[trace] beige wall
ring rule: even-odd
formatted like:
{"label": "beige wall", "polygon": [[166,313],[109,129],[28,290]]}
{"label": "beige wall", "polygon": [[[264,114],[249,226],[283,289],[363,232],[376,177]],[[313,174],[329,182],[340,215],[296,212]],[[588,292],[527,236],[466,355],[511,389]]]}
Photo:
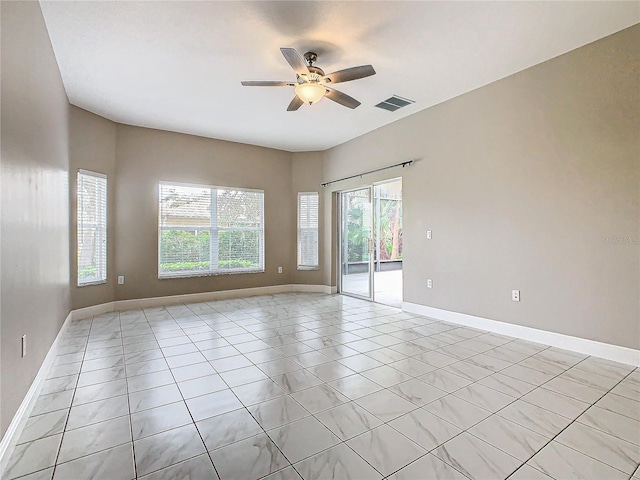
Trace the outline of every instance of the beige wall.
{"label": "beige wall", "polygon": [[[119,300],[286,284],[290,282],[291,269],[295,267],[295,245],[290,231],[295,220],[295,205],[291,201],[291,153],[259,147],[169,132],[122,125],[117,125],[116,150],[116,222],[116,262],[115,275],[125,275],[125,285],[116,285],[115,298]],[[223,275],[189,278],[159,280],[157,267],[158,255],[158,184],[160,180],[259,189],[265,190],[265,273]],[[283,266],[283,274],[277,274],[277,266]]]}
{"label": "beige wall", "polygon": [[[3,435],[36,375],[69,310],[68,103],[38,2],[2,2],[1,13],[1,87],[1,276],[0,347],[1,351],[0,436]],[[21,358],[20,337],[27,334],[27,357]]]}
{"label": "beige wall", "polygon": [[[636,26],[389,125],[325,152],[324,180],[328,180],[409,159],[419,159],[412,168],[387,171],[389,177],[403,175],[404,223],[404,301],[634,348],[640,348],[640,249],[637,243],[640,232],[640,112],[639,89],[640,26]],[[327,270],[324,281],[335,281],[329,232],[325,232],[325,266]],[[607,244],[605,238],[632,238],[632,243]],[[511,302],[511,289],[521,289],[521,303]],[[434,289],[426,289],[426,278],[433,279]],[[426,229],[433,230],[433,240],[426,241]],[[325,225],[332,226],[334,220],[325,218]],[[352,186],[339,183],[334,190]],[[361,182],[377,180],[366,176]]]}
{"label": "beige wall", "polygon": [[[323,152],[303,152],[292,154],[291,170],[292,174],[292,195],[290,201],[293,207],[293,220],[290,234],[293,242],[293,258],[291,283],[298,284],[319,285],[323,284],[323,271],[321,267],[316,270],[297,270],[297,201],[299,192],[319,192],[319,213],[323,211],[324,201],[323,189],[321,185],[323,174]],[[322,216],[319,216],[319,232],[318,236],[319,250],[319,265],[323,266],[324,242],[324,225],[322,221]]]}
{"label": "beige wall", "polygon": [[[70,270],[71,308],[75,309],[110,302],[114,300],[114,286],[116,282],[115,267],[115,153],[116,123],[71,105],[69,125],[69,171],[70,255]],[[108,195],[107,216],[107,283],[77,287],[77,172],[80,169],[107,174]]]}

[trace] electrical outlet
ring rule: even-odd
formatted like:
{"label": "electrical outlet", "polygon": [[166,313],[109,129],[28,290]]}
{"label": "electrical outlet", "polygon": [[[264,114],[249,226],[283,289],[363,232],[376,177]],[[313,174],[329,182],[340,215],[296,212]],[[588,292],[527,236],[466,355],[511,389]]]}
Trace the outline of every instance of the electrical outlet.
{"label": "electrical outlet", "polygon": [[27,352],[26,347],[27,347],[26,342],[26,334],[21,337],[21,357],[25,357]]}
{"label": "electrical outlet", "polygon": [[428,240],[432,239],[432,232],[431,230],[427,230],[427,239],[430,239]]}
{"label": "electrical outlet", "polygon": [[118,285],[123,285],[125,282],[125,277],[121,275],[117,277],[117,281]]}
{"label": "electrical outlet", "polygon": [[283,273],[283,267],[278,267],[278,272],[279,274]]}
{"label": "electrical outlet", "polygon": [[520,300],[520,290],[512,290],[512,300],[515,302],[519,302]]}
{"label": "electrical outlet", "polygon": [[433,283],[431,279],[427,279],[427,288],[433,288]]}

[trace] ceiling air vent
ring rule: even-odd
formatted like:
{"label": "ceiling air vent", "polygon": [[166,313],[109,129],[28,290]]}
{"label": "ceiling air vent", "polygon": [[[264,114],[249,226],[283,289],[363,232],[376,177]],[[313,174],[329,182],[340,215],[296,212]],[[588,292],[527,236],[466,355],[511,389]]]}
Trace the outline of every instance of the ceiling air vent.
{"label": "ceiling air vent", "polygon": [[376,107],[390,111],[394,111],[411,104],[415,101],[394,95],[387,99],[376,105]]}

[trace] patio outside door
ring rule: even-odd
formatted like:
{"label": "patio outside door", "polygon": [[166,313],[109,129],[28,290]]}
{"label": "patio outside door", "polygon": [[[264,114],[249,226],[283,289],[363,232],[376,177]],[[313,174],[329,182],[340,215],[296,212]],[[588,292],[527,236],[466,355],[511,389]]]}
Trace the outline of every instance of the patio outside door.
{"label": "patio outside door", "polygon": [[341,256],[340,289],[342,293],[373,301],[373,252],[374,248],[373,227],[373,186],[342,192],[341,197]]}

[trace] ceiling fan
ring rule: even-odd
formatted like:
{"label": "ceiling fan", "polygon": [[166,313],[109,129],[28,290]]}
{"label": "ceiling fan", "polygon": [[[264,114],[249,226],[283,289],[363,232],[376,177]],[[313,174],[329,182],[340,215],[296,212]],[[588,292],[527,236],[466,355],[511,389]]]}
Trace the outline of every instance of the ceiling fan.
{"label": "ceiling fan", "polygon": [[314,65],[317,59],[317,54],[313,52],[306,52],[303,57],[293,48],[280,48],[283,55],[296,74],[296,82],[278,81],[242,81],[242,86],[286,86],[295,87],[296,95],[288,106],[287,111],[295,111],[304,103],[313,104],[326,97],[335,102],[352,109],[357,108],[361,103],[352,97],[330,87],[327,85],[368,77],[376,73],[372,65],[366,65],[348,68],[327,74],[320,68]]}

